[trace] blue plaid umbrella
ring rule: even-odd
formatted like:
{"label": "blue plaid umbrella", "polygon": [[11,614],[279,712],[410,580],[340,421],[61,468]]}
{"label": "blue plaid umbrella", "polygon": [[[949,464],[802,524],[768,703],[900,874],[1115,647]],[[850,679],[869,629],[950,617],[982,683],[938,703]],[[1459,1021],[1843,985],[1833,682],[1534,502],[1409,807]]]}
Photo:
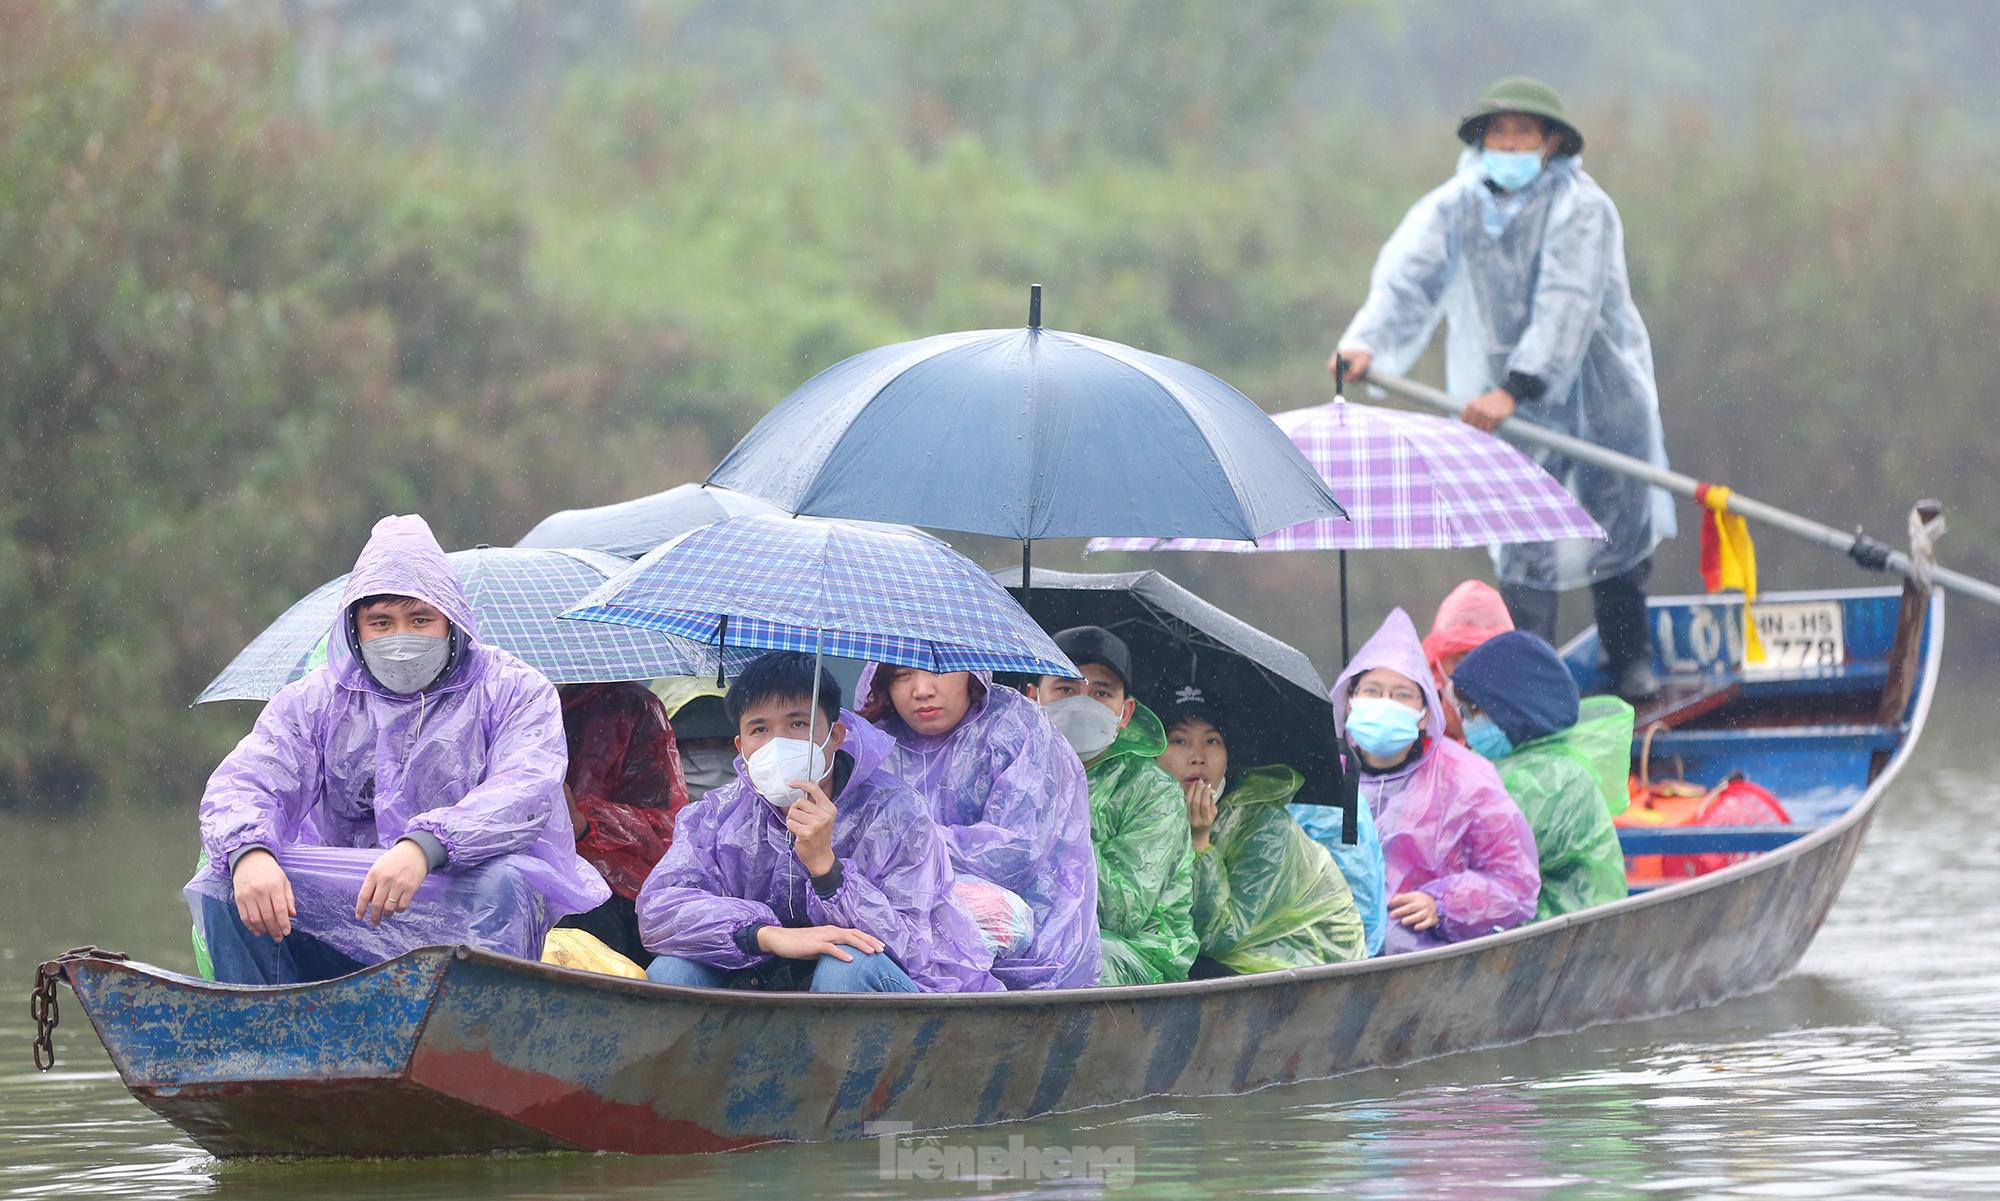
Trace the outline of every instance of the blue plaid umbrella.
{"label": "blue plaid umbrella", "polygon": [[[613,576],[633,565],[628,559],[597,551],[481,547],[448,554],[479,623],[481,642],[509,650],[558,684],[654,679],[663,676],[707,674],[719,666],[715,651],[683,639],[658,637],[635,630],[561,622],[558,615]],[[333,624],[347,577],[343,574],[298,601],[254,639],[197,697],[194,704],[231,699],[266,700],[323,658],[321,643]]]}
{"label": "blue plaid umbrella", "polygon": [[978,670],[1074,676],[1077,670],[1046,634],[983,569],[939,541],[837,522],[747,515],[697,529],[652,551],[568,612],[565,618],[622,624],[691,638],[710,648],[787,650],[910,666],[939,673]]}

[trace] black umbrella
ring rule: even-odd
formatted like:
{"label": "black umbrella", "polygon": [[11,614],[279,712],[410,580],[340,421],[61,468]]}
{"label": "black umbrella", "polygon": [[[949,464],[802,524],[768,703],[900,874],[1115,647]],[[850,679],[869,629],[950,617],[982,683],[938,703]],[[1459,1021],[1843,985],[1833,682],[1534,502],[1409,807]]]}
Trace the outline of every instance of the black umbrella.
{"label": "black umbrella", "polygon": [[[1253,764],[1283,762],[1299,770],[1307,780],[1296,799],[1305,803],[1340,806],[1344,810],[1343,841],[1355,842],[1357,781],[1344,764],[1327,686],[1302,652],[1227,613],[1155,571],[1120,573],[1074,573],[1043,569],[1034,573],[1035,619],[1052,632],[1079,625],[1098,625],[1113,631],[1129,645],[1134,659],[1132,689],[1138,699],[1157,710],[1172,706],[1180,689],[1192,685],[1225,700],[1238,730],[1231,751]],[[994,573],[1018,597],[1023,595],[1019,568]]]}

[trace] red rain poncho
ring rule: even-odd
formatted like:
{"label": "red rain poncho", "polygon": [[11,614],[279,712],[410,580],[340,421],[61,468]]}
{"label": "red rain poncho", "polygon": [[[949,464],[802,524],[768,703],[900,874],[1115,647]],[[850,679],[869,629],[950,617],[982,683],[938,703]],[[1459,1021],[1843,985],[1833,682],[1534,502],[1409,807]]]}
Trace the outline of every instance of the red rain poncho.
{"label": "red rain poncho", "polygon": [[[294,886],[297,929],[366,964],[421,946],[462,943],[532,959],[539,957],[546,930],[564,915],[590,910],[610,897],[604,881],[578,856],[562,789],[566,756],[556,687],[506,650],[480,644],[475,617],[451,566],[422,517],[397,515],[378,522],[352,573],[327,641],[327,662],[275,694],[250,732],[212,774],[199,815],[205,862],[185,889],[200,921],[199,895],[233,905],[229,858],[246,847],[271,849]],[[349,636],[349,610],[356,601],[378,593],[416,597],[441,610],[465,641],[458,662],[442,682],[415,696],[395,694],[377,684],[360,661]],[[448,857],[416,890],[411,908],[375,926],[354,917],[355,896],[376,858],[406,835],[420,832],[434,836]]]}
{"label": "red rain poncho", "polygon": [[[1433,683],[1440,694],[1444,692],[1449,671],[1443,660],[1464,655],[1501,633],[1512,631],[1515,627],[1501,594],[1492,586],[1481,580],[1468,579],[1456,586],[1439,606],[1429,634],[1423,639],[1423,650],[1431,671]],[[1446,736],[1463,743],[1464,736],[1455,707],[1447,706],[1443,715]]]}
{"label": "red rain poncho", "polygon": [[1540,886],[1537,848],[1525,817],[1506,792],[1494,765],[1443,735],[1442,706],[1412,622],[1403,610],[1395,609],[1348,665],[1330,691],[1343,736],[1350,682],[1378,666],[1402,674],[1421,687],[1426,703],[1422,752],[1413,760],[1386,773],[1362,775],[1359,791],[1376,818],[1384,856],[1388,895],[1420,890],[1437,902],[1440,925],[1420,933],[1392,920],[1385,942],[1384,954],[1442,945],[1517,926],[1534,917]]}
{"label": "red rain poncho", "polygon": [[593,865],[616,894],[635,901],[646,877],[664,855],[673,836],[675,816],[688,803],[675,738],[661,701],[648,689],[636,683],[606,683],[565,687],[562,705],[569,757],[567,781],[576,805],[589,824],[577,842],[577,852]]}

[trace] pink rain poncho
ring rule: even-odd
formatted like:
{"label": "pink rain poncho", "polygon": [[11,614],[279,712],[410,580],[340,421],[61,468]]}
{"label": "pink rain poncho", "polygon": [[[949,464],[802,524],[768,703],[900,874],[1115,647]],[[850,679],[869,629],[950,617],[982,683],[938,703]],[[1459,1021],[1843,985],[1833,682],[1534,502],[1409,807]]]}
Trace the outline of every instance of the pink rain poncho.
{"label": "pink rain poncho", "polygon": [[[1088,987],[1098,983],[1100,952],[1097,918],[1097,868],[1091,841],[1089,800],[1083,765],[1034,702],[1014,689],[995,686],[989,672],[973,673],[984,689],[956,728],[943,736],[915,733],[889,706],[877,722],[897,743],[889,764],[926,799],[948,847],[955,873],[997,883],[1025,900],[1033,913],[1034,929],[1025,949],[1008,951],[994,963],[993,973],[1010,989]],[[868,696],[877,667],[868,668],[856,692]]]}
{"label": "pink rain poncho", "polygon": [[[1511,631],[1516,627],[1501,595],[1492,585],[1480,580],[1468,579],[1456,586],[1438,607],[1430,632],[1424,637],[1422,645],[1436,688],[1443,693],[1449,673],[1447,659],[1456,660],[1499,634]],[[1464,736],[1455,707],[1447,706],[1443,715],[1447,736],[1462,743]]]}
{"label": "pink rain poncho", "polygon": [[1368,670],[1388,668],[1419,684],[1426,702],[1422,753],[1399,767],[1380,774],[1363,772],[1359,791],[1375,816],[1383,849],[1388,895],[1420,890],[1437,901],[1440,925],[1420,933],[1392,920],[1384,947],[1385,955],[1455,942],[1520,925],[1534,916],[1540,888],[1537,848],[1526,819],[1506,792],[1494,765],[1443,735],[1442,705],[1420,642],[1407,613],[1396,608],[1337,678],[1331,693],[1343,735],[1350,682]]}
{"label": "pink rain poncho", "polygon": [[[200,922],[200,896],[233,905],[230,858],[248,847],[264,847],[275,855],[295,890],[297,928],[363,964],[379,961],[419,946],[464,943],[529,959],[539,958],[546,931],[561,917],[591,909],[610,897],[607,885],[578,855],[564,797],[565,738],[555,685],[505,650],[480,644],[475,617],[451,566],[421,516],[394,516],[379,521],[357,561],[329,636],[326,662],[270,699],[253,728],[210,777],[199,811],[205,861],[185,890]],[[365,670],[350,639],[349,612],[356,601],[379,593],[416,597],[443,612],[461,638],[461,651],[442,684],[408,697],[381,688]],[[353,915],[360,884],[382,852],[416,832],[436,838],[447,858],[417,889],[409,909],[373,926]]]}
{"label": "pink rain poncho", "polygon": [[948,853],[922,797],[885,767],[894,741],[851,712],[841,712],[847,736],[837,758],[851,762],[847,779],[833,799],[837,814],[831,842],[842,876],[831,897],[821,897],[797,856],[782,814],[751,787],[743,759],[736,759],[736,777],[681,811],[673,844],[641,890],[637,908],[641,938],[647,949],[729,972],[757,966],[773,957],[738,945],[737,934],[757,925],[840,926],[861,930],[881,940],[887,953],[922,990],[937,992],[996,991],[1003,987],[991,972],[993,959],[970,916],[951,898],[954,879]]}

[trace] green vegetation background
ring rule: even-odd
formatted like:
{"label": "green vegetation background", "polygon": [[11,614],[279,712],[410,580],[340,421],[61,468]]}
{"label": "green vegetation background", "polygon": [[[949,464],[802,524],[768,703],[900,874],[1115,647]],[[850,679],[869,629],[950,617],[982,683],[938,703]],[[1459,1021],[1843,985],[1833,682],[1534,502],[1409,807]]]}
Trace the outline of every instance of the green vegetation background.
{"label": "green vegetation background", "polygon": [[[181,3],[93,5],[0,0],[0,809],[46,809],[115,797],[190,806],[204,772],[253,717],[250,706],[183,707],[212,673],[297,595],[346,569],[376,516],[420,510],[448,545],[512,542],[549,510],[621,499],[699,478],[760,414],[815,371],[861,348],[942,330],[1021,324],[1029,281],[1048,286],[1048,322],[1129,342],[1209,367],[1273,411],[1326,400],[1325,354],[1364,290],[1373,253],[1409,203],[1452,168],[1451,114],[1488,76],[1523,65],[1567,86],[1591,141],[1585,163],[1621,203],[1635,288],[1655,340],[1671,455],[1683,469],[1899,541],[1904,506],[1931,493],[1951,506],[1949,559],[2000,575],[1991,381],[2000,375],[2000,182],[1975,49],[2000,33],[1992,8],[1942,2],[1895,9],[1779,2],[1739,29],[1731,6],[1451,5],[1380,7],[1286,2],[1023,4],[351,3],[252,21]],[[1330,663],[1337,649],[1330,556],[1213,556],[1150,561]],[[1485,566],[1469,553],[1357,556],[1356,622],[1365,629],[1398,602],[1423,621],[1450,583]],[[1769,535],[1759,542],[1767,588],[1859,582],[1857,571]],[[1665,553],[1660,589],[1694,589],[1692,536]],[[1963,620],[1956,648],[1981,655],[1995,625]],[[1013,549],[973,540],[961,544],[997,566]]]}

